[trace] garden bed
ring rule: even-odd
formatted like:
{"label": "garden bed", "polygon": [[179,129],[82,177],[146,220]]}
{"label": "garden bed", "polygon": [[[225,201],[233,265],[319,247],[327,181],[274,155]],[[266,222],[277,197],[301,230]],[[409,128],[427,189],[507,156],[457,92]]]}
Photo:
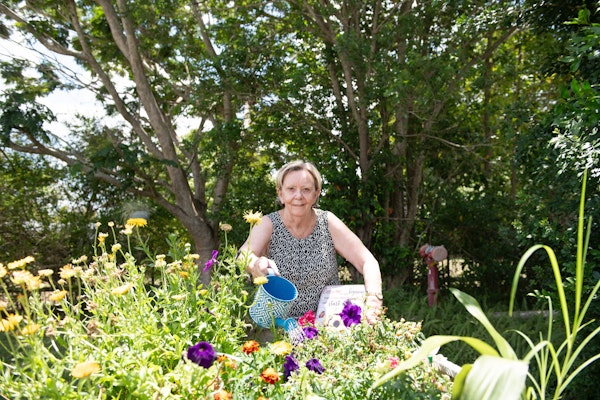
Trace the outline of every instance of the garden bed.
{"label": "garden bed", "polygon": [[[198,283],[197,255],[191,253],[189,245],[172,238],[169,255],[154,255],[146,248],[147,260],[142,263],[133,258],[131,250],[119,244],[117,240],[136,241],[143,248],[139,226],[128,232],[117,232],[109,225],[107,233],[99,232],[95,255],[91,260],[81,259],[64,267],[56,274],[36,275],[34,261],[26,262],[17,269],[2,266],[2,285],[6,294],[8,279],[22,289],[19,297],[10,297],[11,308],[19,312],[3,312],[2,333],[5,351],[0,379],[0,392],[9,398],[82,399],[144,398],[179,399],[288,399],[292,398],[351,399],[388,398],[421,399],[449,398],[451,379],[431,362],[423,362],[382,386],[375,388],[373,383],[401,362],[410,358],[423,339],[418,322],[384,320],[373,326],[361,321],[342,330],[328,329],[317,324],[310,325],[315,333],[300,343],[293,344],[282,329],[276,330],[272,342],[259,344],[247,336],[251,323],[247,313],[256,287],[248,282],[243,266],[236,259],[237,248],[227,248],[214,260],[211,285],[205,287]],[[208,362],[199,362],[189,351],[200,347],[215,352]],[[149,273],[158,277],[156,286],[146,285]],[[45,283],[52,288],[48,295],[39,293]],[[15,270],[32,272],[22,272],[15,280]]]}

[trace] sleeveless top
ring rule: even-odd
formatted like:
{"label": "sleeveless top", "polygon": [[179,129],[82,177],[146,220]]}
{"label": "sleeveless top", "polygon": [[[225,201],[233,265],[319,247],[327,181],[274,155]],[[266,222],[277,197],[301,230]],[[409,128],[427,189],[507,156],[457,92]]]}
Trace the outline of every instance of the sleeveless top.
{"label": "sleeveless top", "polygon": [[278,212],[274,212],[267,215],[272,222],[273,230],[268,248],[267,257],[274,260],[282,276],[292,282],[298,290],[298,296],[292,303],[289,310],[289,316],[293,318],[299,318],[311,309],[316,313],[321,293],[326,285],[339,285],[337,260],[333,242],[328,226],[327,212],[319,209],[313,209],[316,213],[316,223],[312,233],[306,238],[298,239],[292,235],[284,224]]}

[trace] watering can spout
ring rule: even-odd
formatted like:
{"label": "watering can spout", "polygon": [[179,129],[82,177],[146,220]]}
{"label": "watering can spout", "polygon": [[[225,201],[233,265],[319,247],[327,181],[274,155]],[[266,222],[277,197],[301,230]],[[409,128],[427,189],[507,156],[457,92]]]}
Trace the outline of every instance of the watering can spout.
{"label": "watering can spout", "polygon": [[282,328],[287,332],[294,329],[298,328],[298,324],[296,320],[292,318],[282,319],[284,318],[276,318],[275,321],[275,325]]}
{"label": "watering can spout", "polygon": [[294,318],[289,318],[285,319],[281,318],[275,318],[275,325],[284,329],[288,335],[292,344],[296,345],[304,341],[306,337],[304,332],[298,323]]}

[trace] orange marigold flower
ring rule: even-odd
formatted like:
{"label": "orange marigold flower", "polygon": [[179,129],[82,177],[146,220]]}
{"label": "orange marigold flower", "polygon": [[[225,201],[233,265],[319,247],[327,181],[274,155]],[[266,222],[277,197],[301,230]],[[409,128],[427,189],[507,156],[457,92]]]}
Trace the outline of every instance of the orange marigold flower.
{"label": "orange marigold flower", "polygon": [[228,392],[225,390],[221,389],[214,394],[214,399],[217,400],[230,400],[233,398],[232,394]]}
{"label": "orange marigold flower", "polygon": [[84,378],[89,376],[99,371],[100,369],[100,365],[93,361],[86,361],[76,365],[71,372],[71,375],[76,378]]}
{"label": "orange marigold flower", "polygon": [[250,354],[259,350],[260,346],[260,345],[257,341],[253,340],[248,340],[250,341],[245,342],[242,347],[242,351],[246,354]]}
{"label": "orange marigold flower", "polygon": [[270,367],[263,370],[263,371],[260,376],[262,380],[269,384],[274,384],[279,381],[279,375],[276,370]]}

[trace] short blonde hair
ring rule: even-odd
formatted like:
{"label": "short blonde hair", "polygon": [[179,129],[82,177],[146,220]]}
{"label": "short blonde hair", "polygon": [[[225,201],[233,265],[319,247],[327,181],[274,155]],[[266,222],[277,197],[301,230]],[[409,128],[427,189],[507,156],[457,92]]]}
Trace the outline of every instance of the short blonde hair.
{"label": "short blonde hair", "polygon": [[289,172],[305,170],[311,174],[314,180],[316,192],[320,195],[322,187],[322,177],[317,168],[311,163],[306,161],[301,160],[297,160],[288,163],[279,169],[276,175],[276,187],[278,191],[282,189],[283,185],[283,181]]}

